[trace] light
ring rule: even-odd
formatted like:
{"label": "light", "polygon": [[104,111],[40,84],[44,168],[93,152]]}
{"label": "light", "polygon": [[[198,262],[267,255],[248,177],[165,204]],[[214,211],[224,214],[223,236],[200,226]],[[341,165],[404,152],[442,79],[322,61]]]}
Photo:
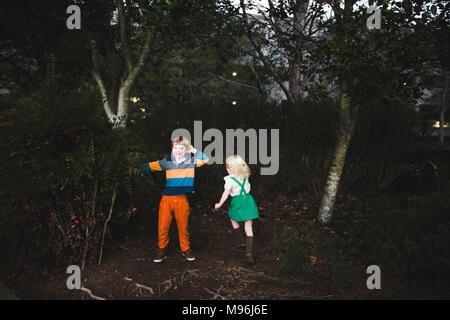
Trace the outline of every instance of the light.
{"label": "light", "polygon": [[131,97],[130,100],[134,103],[138,103],[136,102],[140,101],[140,98],[136,97]]}
{"label": "light", "polygon": [[[441,122],[438,121],[434,122],[434,123],[432,127],[435,128],[440,128],[440,123]],[[444,128],[448,128],[449,127],[449,123],[448,122],[444,122],[443,125]]]}
{"label": "light", "polygon": [[236,71],[235,73],[234,71],[232,74],[233,77],[236,77],[237,75]]}
{"label": "light", "polygon": [[147,110],[144,108],[140,108],[141,111],[144,112]]}
{"label": "light", "polygon": [[236,101],[232,101],[232,105],[236,105],[238,103]]}

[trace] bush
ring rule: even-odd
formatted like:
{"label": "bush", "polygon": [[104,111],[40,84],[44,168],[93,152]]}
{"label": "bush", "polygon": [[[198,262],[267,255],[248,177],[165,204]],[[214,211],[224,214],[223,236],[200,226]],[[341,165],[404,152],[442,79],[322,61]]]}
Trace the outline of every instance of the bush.
{"label": "bush", "polygon": [[417,153],[419,145],[419,136],[416,130],[418,119],[414,106],[398,104],[394,105],[384,102],[370,103],[361,107],[353,138],[349,147],[340,185],[340,190],[345,191],[350,189],[361,190],[367,193],[379,194],[388,191],[394,182],[405,173],[407,167]]}
{"label": "bush", "polygon": [[450,269],[450,218],[449,214],[450,202],[450,195],[438,192],[425,196],[410,196],[404,202],[399,199],[393,200],[384,200],[368,213],[368,217],[370,228],[366,234],[366,240],[370,245],[369,249],[373,256],[391,272],[400,271],[402,280],[410,282],[431,284],[448,288],[450,281],[448,273]]}
{"label": "bush", "polygon": [[310,280],[314,277],[316,279],[320,279],[333,284],[337,287],[348,283],[352,278],[352,274],[350,266],[348,262],[348,253],[337,236],[328,234],[314,221],[310,221],[306,226],[306,230],[298,231],[290,228],[286,229],[279,235],[274,238],[273,243],[274,249],[277,254],[281,256],[282,262],[278,271],[279,275],[284,276],[298,276],[305,280]]}
{"label": "bush", "polygon": [[338,122],[338,111],[336,103],[330,100],[325,100],[320,102],[306,101],[300,104],[285,104],[282,111],[281,120],[277,125],[280,130],[280,172],[278,177],[283,183],[281,190],[286,192],[307,190],[313,193],[316,197],[320,197],[324,184],[325,184],[336,138],[336,133]]}
{"label": "bush", "polygon": [[276,253],[282,257],[282,262],[278,271],[279,275],[286,276],[299,276],[303,278],[309,279],[312,274],[311,262],[309,253],[302,238],[298,234],[297,232],[291,229],[287,229],[278,236],[275,237],[273,241],[273,246]]}
{"label": "bush", "polygon": [[[0,195],[2,199],[1,242],[10,244],[3,253],[14,254],[26,262],[48,264],[52,262],[82,264],[98,259],[103,246],[103,238],[111,238],[110,224],[124,223],[135,211],[131,189],[142,179],[138,166],[141,162],[137,153],[142,149],[142,143],[131,130],[112,131],[93,93],[65,93],[67,99],[61,100],[59,89],[45,86],[27,96],[3,102],[8,111],[4,113],[13,126],[1,128],[0,134],[5,142],[1,150],[0,165],[2,169],[0,180]],[[145,181],[150,182],[151,177],[145,177]]]}

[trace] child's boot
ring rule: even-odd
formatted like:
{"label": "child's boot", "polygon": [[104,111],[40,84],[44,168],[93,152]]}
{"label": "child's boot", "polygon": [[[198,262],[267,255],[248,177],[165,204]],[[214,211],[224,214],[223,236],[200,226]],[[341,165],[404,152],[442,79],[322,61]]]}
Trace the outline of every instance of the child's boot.
{"label": "child's boot", "polygon": [[246,254],[245,261],[250,264],[254,264],[253,247],[254,237],[252,236],[247,236],[246,243]]}

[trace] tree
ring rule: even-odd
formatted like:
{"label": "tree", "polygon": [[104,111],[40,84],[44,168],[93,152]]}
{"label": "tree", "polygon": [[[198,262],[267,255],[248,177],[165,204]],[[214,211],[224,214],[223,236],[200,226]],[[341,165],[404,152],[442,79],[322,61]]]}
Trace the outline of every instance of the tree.
{"label": "tree", "polygon": [[319,63],[316,71],[327,77],[329,81],[337,81],[339,85],[339,109],[340,115],[336,146],[333,155],[319,211],[318,218],[322,223],[327,223],[331,220],[332,212],[345,162],[348,147],[352,139],[359,110],[368,101],[382,98],[399,102],[404,101],[412,103],[420,96],[419,79],[424,66],[426,48],[430,43],[426,26],[431,20],[429,9],[423,6],[423,1],[405,1],[401,3],[393,1],[377,1],[378,5],[382,6],[384,22],[381,29],[368,31],[366,27],[367,14],[364,7],[360,7],[354,12],[355,0],[346,0],[342,8],[339,1],[332,1],[331,5],[335,19],[326,24],[328,37],[318,43],[313,54],[313,60]]}
{"label": "tree", "polygon": [[[206,36],[212,21],[220,15],[217,15],[216,1],[212,0],[205,1],[193,0],[188,1],[154,0],[149,2],[140,0],[132,1],[117,0],[114,7],[108,4],[103,7],[96,4],[91,7],[91,15],[98,13],[104,18],[109,16],[109,20],[104,20],[100,28],[94,24],[90,27],[94,31],[89,33],[89,41],[93,66],[92,73],[101,94],[104,108],[108,118],[115,128],[125,128],[128,120],[130,95],[144,67],[145,62],[153,56],[164,55],[173,48],[177,48],[190,41],[197,41]],[[111,26],[111,22],[113,10],[117,10],[118,24]],[[98,42],[106,35],[110,35],[102,43],[104,55],[100,54]],[[109,81],[105,81],[105,76],[109,73]]]}
{"label": "tree", "polygon": [[[422,79],[425,87],[429,90],[430,95],[425,100],[425,104],[430,106],[433,111],[439,116],[439,142],[444,144],[444,131],[445,115],[448,108],[450,97],[450,64],[448,58],[450,54],[450,41],[449,37],[450,31],[450,21],[449,17],[450,13],[449,9],[450,4],[448,1],[445,6],[439,2],[433,11],[437,14],[437,7],[441,11],[429,25],[429,34],[432,42],[427,52],[428,56],[426,73]],[[429,8],[434,8],[433,5]]]}
{"label": "tree", "polygon": [[[311,72],[312,67],[307,60],[309,51],[320,36],[316,21],[322,12],[320,7],[313,3],[309,6],[309,0],[297,0],[293,1],[279,0],[269,0],[267,8],[256,5],[251,1],[240,0],[240,12],[239,17],[242,29],[241,34],[247,39],[248,45],[242,47],[243,52],[251,58],[250,64],[256,78],[268,78],[275,82],[286,96],[289,102],[295,103],[304,99],[306,95],[306,86],[316,76]],[[249,10],[257,10],[257,13],[250,13]],[[261,91],[266,90],[260,83]]]}
{"label": "tree", "polygon": [[438,140],[440,144],[444,144],[445,134],[445,115],[448,109],[450,98],[450,70],[445,70],[440,66],[437,68],[433,68],[430,72],[431,83],[429,90],[429,97],[425,98],[425,106],[429,107],[439,118],[439,127]]}
{"label": "tree", "polygon": [[80,88],[86,81],[86,70],[88,66],[84,58],[88,53],[81,34],[67,29],[66,24],[67,15],[65,10],[72,2],[71,0],[27,1],[21,0],[17,1],[2,1],[0,12],[0,63],[0,88],[5,88],[14,94],[27,94],[41,85],[43,81],[64,83],[66,88]]}
{"label": "tree", "polygon": [[[101,28],[96,28],[96,23],[90,26],[93,30],[89,30],[88,39],[91,51],[92,69],[92,74],[98,87],[102,100],[104,109],[108,119],[112,123],[114,128],[125,128],[128,121],[130,93],[143,68],[145,62],[151,51],[157,32],[157,26],[145,24],[143,10],[151,11],[151,6],[141,1],[133,2],[127,1],[125,6],[123,0],[117,0],[115,8],[110,5],[100,6],[97,10],[93,10],[88,14],[92,17],[96,14],[102,15],[106,20],[101,34],[98,30]],[[110,26],[111,22],[106,19],[112,19],[112,9],[116,9],[118,14],[119,32],[119,40],[113,36],[109,38],[109,43],[104,44],[105,50],[109,56],[105,58],[99,53],[98,46],[98,40],[92,35],[95,33],[102,35]],[[137,38],[143,42],[138,54],[137,61],[134,57],[131,43],[133,38]],[[103,74],[111,65],[107,64],[113,60],[112,70],[117,73],[110,72],[111,85],[107,85]],[[135,28],[132,27],[132,22],[146,26],[146,28],[141,27]],[[89,12],[92,7],[87,6],[85,11]],[[155,1],[151,3],[156,6],[160,4]],[[118,76],[117,68],[119,69],[120,76]],[[141,28],[146,30],[142,32]]]}

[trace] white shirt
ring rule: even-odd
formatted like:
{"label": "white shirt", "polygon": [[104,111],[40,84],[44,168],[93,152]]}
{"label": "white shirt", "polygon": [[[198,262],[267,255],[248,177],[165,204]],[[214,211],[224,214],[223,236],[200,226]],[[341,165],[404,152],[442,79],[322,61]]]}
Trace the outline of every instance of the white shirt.
{"label": "white shirt", "polygon": [[[229,175],[224,177],[225,183],[224,189],[231,189],[230,194],[233,197],[239,195],[241,192],[241,186],[235,181],[230,177],[234,177],[236,179],[242,184],[243,180],[242,180],[234,175]],[[247,178],[245,182],[244,188],[247,193],[249,193],[251,188],[250,184]]]}

